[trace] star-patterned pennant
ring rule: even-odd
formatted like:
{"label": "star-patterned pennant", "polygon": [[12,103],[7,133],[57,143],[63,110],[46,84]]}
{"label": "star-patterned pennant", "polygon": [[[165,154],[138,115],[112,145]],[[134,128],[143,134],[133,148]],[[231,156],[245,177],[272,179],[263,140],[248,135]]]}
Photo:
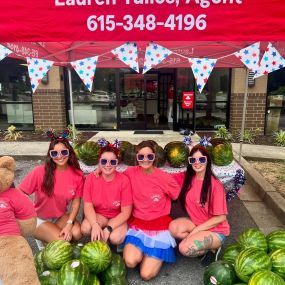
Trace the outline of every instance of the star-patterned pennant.
{"label": "star-patterned pennant", "polygon": [[259,68],[260,50],[260,42],[257,42],[253,44],[234,53],[234,54],[237,58],[241,60],[248,69],[256,74],[257,73]]}
{"label": "star-patterned pennant", "polygon": [[197,85],[197,87],[200,93],[201,93],[216,63],[217,59],[201,58],[188,58],[188,60],[192,69]]}
{"label": "star-patterned pennant", "polygon": [[44,76],[45,76],[52,66],[54,62],[49,60],[34,58],[26,58],[27,60],[29,75],[31,83],[31,85],[33,93],[34,93],[39,84]]}
{"label": "star-patterned pennant", "polygon": [[0,46],[0,61],[6,57],[10,54],[13,53],[12,51],[5,47],[1,45]]}
{"label": "star-patterned pennant", "polygon": [[94,56],[94,57],[87,58],[71,62],[70,63],[81,79],[90,92],[92,91],[92,87],[96,69],[97,62],[98,60],[98,56]]}
{"label": "star-patterned pennant", "polygon": [[254,79],[259,77],[282,68],[285,67],[285,60],[276,49],[276,48],[273,47],[271,43],[269,43],[265,52],[260,62],[260,66],[258,72],[254,75]]}
{"label": "star-patterned pennant", "polygon": [[127,42],[127,43],[120,46],[110,51],[114,54],[114,55],[128,66],[135,71],[139,73],[138,56],[137,44],[133,42]]}
{"label": "star-patterned pennant", "polygon": [[149,43],[147,46],[145,53],[144,65],[143,69],[143,73],[145,73],[149,70],[155,67],[170,55],[172,54],[172,51],[171,51],[166,48],[154,43]]}

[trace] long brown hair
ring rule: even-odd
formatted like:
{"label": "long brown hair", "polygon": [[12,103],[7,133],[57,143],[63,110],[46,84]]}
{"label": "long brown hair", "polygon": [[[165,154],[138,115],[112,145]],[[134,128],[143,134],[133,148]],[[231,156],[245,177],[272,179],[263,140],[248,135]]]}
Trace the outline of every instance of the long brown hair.
{"label": "long brown hair", "polygon": [[56,145],[60,143],[64,145],[69,151],[69,157],[67,162],[69,166],[70,166],[76,171],[81,172],[78,160],[77,159],[74,151],[72,147],[69,143],[67,139],[59,138],[57,138],[52,140],[49,146],[45,161],[45,171],[41,190],[48,195],[50,198],[53,194],[54,188],[54,175],[56,167],[56,165],[52,158],[50,156],[50,150],[53,150],[55,146]]}
{"label": "long brown hair", "polygon": [[[207,201],[208,201],[210,207],[211,193],[212,186],[211,182],[211,178],[213,175],[211,168],[211,164],[212,164],[210,156],[208,152],[204,147],[200,146],[194,146],[191,150],[189,156],[193,156],[193,154],[199,151],[203,155],[207,157],[207,163],[205,175],[202,186],[202,189],[200,197],[200,204],[204,207]],[[192,185],[192,181],[196,174],[193,168],[190,164],[188,164],[183,183],[181,191],[179,197],[182,207],[186,210],[186,197],[191,188],[190,186]]]}

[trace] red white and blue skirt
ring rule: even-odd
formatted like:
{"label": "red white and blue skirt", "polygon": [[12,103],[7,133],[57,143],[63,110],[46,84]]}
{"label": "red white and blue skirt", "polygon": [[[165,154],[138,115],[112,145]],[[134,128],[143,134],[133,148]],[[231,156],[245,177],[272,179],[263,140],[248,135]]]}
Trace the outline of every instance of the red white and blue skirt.
{"label": "red white and blue skirt", "polygon": [[164,262],[175,262],[176,260],[174,249],[176,245],[175,239],[171,235],[168,229],[170,223],[172,219],[168,216],[164,216],[153,220],[146,221],[133,217],[129,219],[128,223],[129,225],[129,229],[123,244],[132,244],[138,248],[147,256],[156,258]]}

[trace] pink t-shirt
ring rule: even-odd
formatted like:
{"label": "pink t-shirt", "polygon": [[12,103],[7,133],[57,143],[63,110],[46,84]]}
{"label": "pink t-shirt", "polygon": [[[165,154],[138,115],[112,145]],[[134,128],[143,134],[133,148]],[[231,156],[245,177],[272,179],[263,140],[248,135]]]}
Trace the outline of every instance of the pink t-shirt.
{"label": "pink t-shirt", "polygon": [[[223,186],[220,181],[216,179],[212,175],[212,179],[211,181],[212,185],[211,206],[209,210],[208,205],[208,201],[203,208],[200,204],[200,196],[202,188],[203,180],[198,180],[195,176],[193,179],[191,188],[187,194],[186,199],[186,210],[189,215],[191,220],[195,225],[199,225],[205,222],[210,218],[214,216],[221,215],[226,215],[228,214],[225,194]],[[210,229],[210,231],[220,233],[228,236],[230,232],[230,228],[228,223],[229,222],[225,221]]]}
{"label": "pink t-shirt", "polygon": [[129,178],[131,182],[133,194],[134,207],[133,212],[133,216],[140,219],[145,220],[152,220],[167,215],[169,215],[171,207],[171,199],[176,199],[178,196],[180,191],[180,187],[173,177],[169,174],[157,168],[155,168],[154,172],[150,174],[145,174],[139,166],[133,166],[135,167],[130,167],[124,172]]}
{"label": "pink t-shirt", "polygon": [[35,210],[33,204],[26,195],[22,193],[19,190],[12,188],[0,193],[0,236],[9,235],[21,235],[19,226],[16,219],[20,220],[24,220],[29,219],[36,216]]}
{"label": "pink t-shirt", "polygon": [[82,197],[83,188],[84,182],[84,177],[82,172],[78,170],[74,170],[72,167],[68,167],[66,170],[62,171],[56,169],[54,175],[55,175],[53,195],[50,197],[45,194],[41,189],[44,176],[44,164],[33,169],[24,179],[20,184],[19,188],[27,194],[30,195],[35,192],[35,199],[34,203],[37,214],[37,216],[43,219],[52,218],[58,218],[67,212],[67,207],[73,199],[78,197]]}
{"label": "pink t-shirt", "polygon": [[133,201],[132,200],[131,184],[127,176],[121,173],[116,172],[113,181],[107,181],[100,175],[97,179],[93,173],[89,174],[86,178],[83,195],[84,202],[88,202],[94,205],[95,212],[102,215],[107,218],[112,218],[118,215],[121,211],[121,207],[132,205]]}

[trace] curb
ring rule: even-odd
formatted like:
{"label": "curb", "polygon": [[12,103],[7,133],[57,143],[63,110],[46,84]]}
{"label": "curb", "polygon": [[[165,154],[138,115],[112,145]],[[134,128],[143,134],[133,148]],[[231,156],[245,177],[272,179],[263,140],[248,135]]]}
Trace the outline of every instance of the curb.
{"label": "curb", "polygon": [[[276,215],[281,221],[285,221],[285,199],[276,190],[270,183],[266,181],[264,177],[247,162],[247,160],[242,157],[240,163],[245,172],[245,174],[247,181],[252,187],[252,188],[258,195],[262,200]],[[239,156],[234,152],[234,158],[238,161]]]}

